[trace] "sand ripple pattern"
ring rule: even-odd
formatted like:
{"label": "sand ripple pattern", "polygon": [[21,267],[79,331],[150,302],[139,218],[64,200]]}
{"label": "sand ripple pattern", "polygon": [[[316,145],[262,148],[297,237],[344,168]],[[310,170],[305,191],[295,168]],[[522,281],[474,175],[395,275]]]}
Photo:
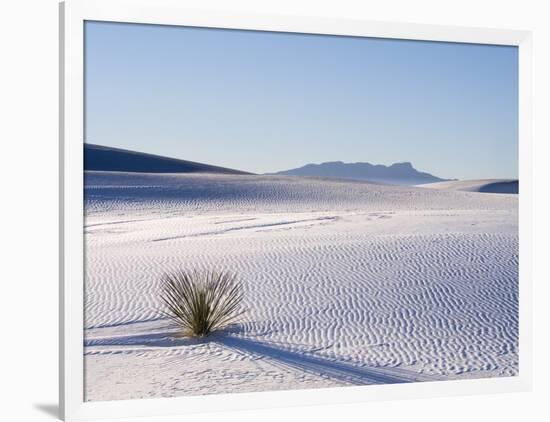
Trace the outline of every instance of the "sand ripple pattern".
{"label": "sand ripple pattern", "polygon": [[358,181],[341,181],[329,179],[285,176],[268,176],[201,174],[166,174],[118,173],[87,171],[85,175],[85,190],[86,212],[91,215],[108,211],[143,211],[148,214],[171,211],[178,212],[184,209],[188,211],[213,212],[240,210],[284,212],[289,210],[296,211],[309,211],[313,205],[317,211],[363,206],[373,210],[423,209],[446,209],[450,207],[458,209],[501,209],[503,203],[513,207],[517,199],[510,195],[499,195],[498,201],[480,193],[439,191],[423,188],[384,185]]}
{"label": "sand ripple pattern", "polygon": [[[382,383],[443,380],[470,377],[517,375],[518,364],[518,265],[517,196],[507,195],[453,192],[358,183],[282,177],[272,180],[266,176],[146,175],[95,173],[86,175],[86,275],[85,315],[86,333],[86,392],[88,400],[98,400]],[[246,292],[248,312],[239,326],[206,342],[179,338],[158,316],[158,279],[164,271],[179,268],[225,268],[238,273]]]}

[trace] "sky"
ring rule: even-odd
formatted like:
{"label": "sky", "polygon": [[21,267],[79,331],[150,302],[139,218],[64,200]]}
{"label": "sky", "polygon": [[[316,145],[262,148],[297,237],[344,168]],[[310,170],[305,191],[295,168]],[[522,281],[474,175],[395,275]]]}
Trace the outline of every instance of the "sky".
{"label": "sky", "polygon": [[516,47],[251,31],[96,22],[85,22],[85,142],[151,153],[258,173],[274,172],[327,161],[366,162],[388,165],[397,162],[411,162],[415,168],[445,178],[471,179],[484,178],[518,178],[518,51]]}

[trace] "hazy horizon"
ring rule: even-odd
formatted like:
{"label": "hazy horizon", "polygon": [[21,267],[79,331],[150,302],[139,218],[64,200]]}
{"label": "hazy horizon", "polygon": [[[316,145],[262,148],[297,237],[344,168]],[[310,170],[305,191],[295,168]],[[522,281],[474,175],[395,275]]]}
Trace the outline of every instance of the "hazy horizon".
{"label": "hazy horizon", "polygon": [[439,177],[464,179],[517,178],[518,154],[517,150],[518,70],[516,47],[460,44],[382,39],[112,23],[86,22],[85,45],[85,140],[90,143],[149,153],[258,173],[269,173],[301,167],[307,164],[339,161],[389,165],[400,162],[411,162],[416,169]]}

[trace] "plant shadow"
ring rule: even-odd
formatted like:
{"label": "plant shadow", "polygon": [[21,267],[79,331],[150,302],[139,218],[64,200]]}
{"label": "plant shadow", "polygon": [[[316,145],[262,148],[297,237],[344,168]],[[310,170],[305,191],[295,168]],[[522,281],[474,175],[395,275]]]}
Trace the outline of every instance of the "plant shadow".
{"label": "plant shadow", "polygon": [[273,362],[280,366],[297,370],[339,381],[355,385],[376,384],[391,384],[428,381],[436,381],[436,378],[428,376],[412,371],[397,367],[375,367],[362,365],[351,361],[342,361],[317,355],[310,352],[296,351],[278,345],[225,334],[217,334],[212,340],[226,347],[251,354],[267,357]]}
{"label": "plant shadow", "polygon": [[125,346],[160,347],[177,347],[204,343],[209,341],[207,337],[189,337],[180,335],[173,331],[165,331],[156,333],[118,336],[114,336],[105,338],[95,338],[85,339],[84,344],[85,347],[103,346]]}
{"label": "plant shadow", "polygon": [[391,384],[426,381],[437,381],[439,378],[398,367],[380,366],[368,366],[354,361],[344,361],[315,354],[315,351],[304,351],[302,346],[299,350],[291,345],[281,345],[253,339],[244,336],[245,331],[250,336],[250,332],[240,325],[233,325],[222,332],[218,332],[206,337],[190,337],[179,334],[177,330],[167,328],[156,333],[116,336],[86,339],[85,347],[104,346],[168,348],[214,343],[231,350],[261,358],[266,358],[274,365],[282,368],[296,370],[353,385],[380,384]]}

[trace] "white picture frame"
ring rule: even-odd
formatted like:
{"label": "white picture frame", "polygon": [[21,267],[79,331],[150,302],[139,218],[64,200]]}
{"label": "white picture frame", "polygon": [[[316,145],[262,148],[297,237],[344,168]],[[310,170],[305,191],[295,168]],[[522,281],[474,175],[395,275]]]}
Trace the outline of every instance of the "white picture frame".
{"label": "white picture frame", "polygon": [[[191,412],[303,405],[418,398],[471,394],[526,391],[531,388],[532,372],[531,346],[532,342],[531,306],[532,302],[531,269],[532,246],[531,97],[531,33],[526,31],[378,22],[322,18],[204,11],[186,9],[176,0],[68,0],[60,5],[60,102],[61,106],[60,123],[60,339],[60,409],[63,420],[86,420],[103,418],[166,415]],[[519,50],[519,177],[521,181],[521,193],[519,197],[520,277],[519,297],[520,301],[520,368],[518,376],[512,377],[390,385],[383,385],[307,390],[249,393],[139,400],[84,402],[83,355],[83,208],[84,52],[84,24],[86,20],[224,28],[421,40],[518,46]]]}

